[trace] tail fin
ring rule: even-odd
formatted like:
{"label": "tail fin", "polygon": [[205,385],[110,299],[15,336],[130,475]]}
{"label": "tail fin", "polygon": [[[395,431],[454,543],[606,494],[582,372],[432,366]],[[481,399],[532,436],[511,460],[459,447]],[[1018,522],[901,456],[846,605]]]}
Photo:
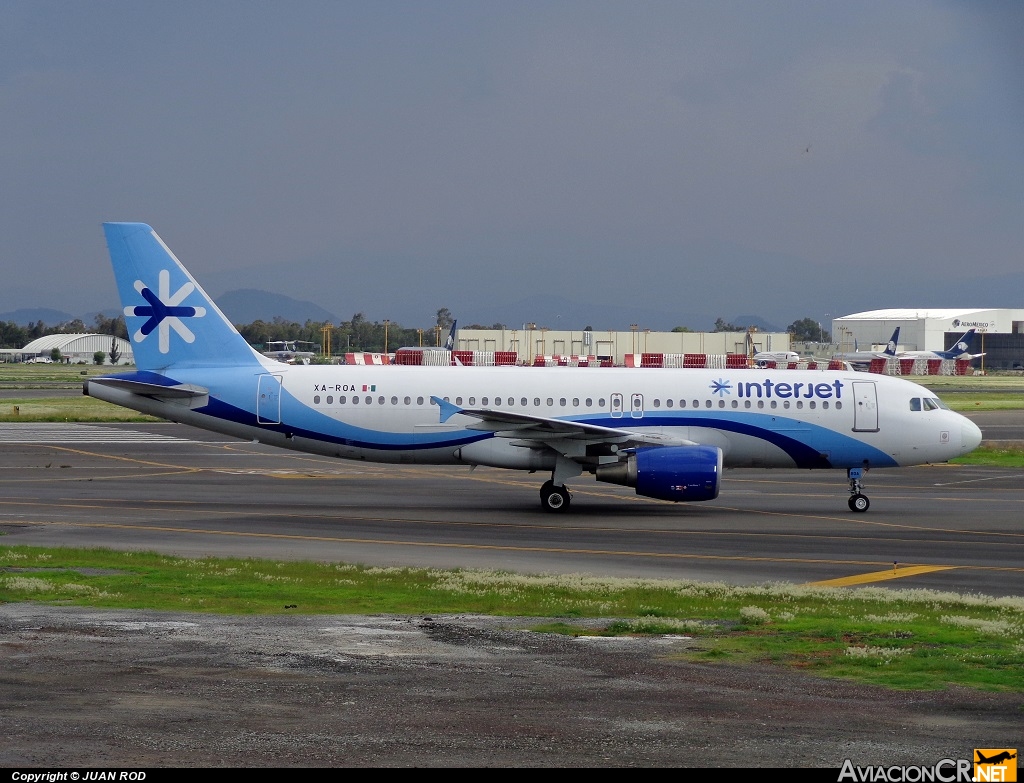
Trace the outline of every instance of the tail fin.
{"label": "tail fin", "polygon": [[149,225],[138,223],[104,223],[104,230],[137,367],[141,370],[160,371],[171,367],[261,365],[260,358]]}
{"label": "tail fin", "polygon": [[457,320],[454,320],[444,346],[445,350],[453,351],[455,347]]}
{"label": "tail fin", "polygon": [[948,354],[948,358],[957,358],[963,354],[968,352],[976,329],[972,328],[959,338],[955,344],[949,350],[941,353]]}
{"label": "tail fin", "polygon": [[887,357],[897,357],[897,348],[899,341],[900,327],[896,327],[882,354]]}

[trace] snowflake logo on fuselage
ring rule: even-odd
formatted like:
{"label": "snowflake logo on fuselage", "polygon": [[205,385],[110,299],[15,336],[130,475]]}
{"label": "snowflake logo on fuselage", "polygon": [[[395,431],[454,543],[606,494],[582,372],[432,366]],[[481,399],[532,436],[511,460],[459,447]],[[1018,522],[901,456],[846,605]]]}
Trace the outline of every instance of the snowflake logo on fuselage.
{"label": "snowflake logo on fuselage", "polygon": [[124,315],[129,316],[147,317],[147,319],[133,337],[134,342],[141,342],[155,330],[158,332],[158,345],[160,353],[167,354],[170,349],[170,330],[172,329],[187,343],[191,344],[195,339],[194,333],[182,322],[181,318],[202,317],[206,315],[205,307],[182,306],[181,303],[196,289],[195,284],[190,281],[181,286],[172,296],[170,292],[170,274],[168,270],[160,270],[158,278],[158,293],[156,294],[140,280],[135,281],[134,287],[149,304],[145,306],[129,306],[124,308]]}
{"label": "snowflake logo on fuselage", "polygon": [[712,382],[710,387],[713,394],[717,393],[720,397],[724,397],[724,395],[731,393],[731,382],[725,380],[719,379]]}

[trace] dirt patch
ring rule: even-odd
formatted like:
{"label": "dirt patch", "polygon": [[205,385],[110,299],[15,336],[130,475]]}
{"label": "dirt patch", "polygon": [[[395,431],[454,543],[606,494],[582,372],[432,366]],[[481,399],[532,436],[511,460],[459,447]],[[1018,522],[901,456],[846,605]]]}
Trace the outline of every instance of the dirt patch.
{"label": "dirt patch", "polygon": [[953,689],[934,693],[901,692],[817,678],[789,670],[682,662],[672,657],[691,643],[686,637],[576,639],[525,631],[532,619],[469,616],[419,617],[310,616],[234,617],[11,604],[0,606],[0,696],[4,718],[0,766],[238,766],[325,765],[368,766],[742,766],[839,767],[847,757],[855,764],[932,764],[943,758],[970,758],[975,747],[1018,747],[1022,696]]}

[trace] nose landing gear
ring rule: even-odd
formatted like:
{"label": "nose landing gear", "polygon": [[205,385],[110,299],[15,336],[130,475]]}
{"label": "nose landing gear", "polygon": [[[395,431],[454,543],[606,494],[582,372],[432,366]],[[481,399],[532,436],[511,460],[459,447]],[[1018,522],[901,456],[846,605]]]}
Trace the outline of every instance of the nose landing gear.
{"label": "nose landing gear", "polygon": [[866,512],[870,506],[870,502],[867,496],[862,493],[862,489],[861,478],[868,468],[852,468],[848,469],[848,476],[850,497],[848,501],[848,505],[851,511],[858,512]]}

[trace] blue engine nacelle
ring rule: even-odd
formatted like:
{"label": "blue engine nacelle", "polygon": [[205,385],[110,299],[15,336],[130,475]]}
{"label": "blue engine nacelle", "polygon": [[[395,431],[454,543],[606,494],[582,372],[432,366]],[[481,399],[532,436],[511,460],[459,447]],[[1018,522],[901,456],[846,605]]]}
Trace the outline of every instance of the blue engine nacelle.
{"label": "blue engine nacelle", "polygon": [[677,502],[713,500],[719,495],[723,456],[721,449],[714,446],[682,446],[642,448],[628,455],[626,459],[613,464],[598,466],[596,473],[597,480],[634,487],[638,495]]}

